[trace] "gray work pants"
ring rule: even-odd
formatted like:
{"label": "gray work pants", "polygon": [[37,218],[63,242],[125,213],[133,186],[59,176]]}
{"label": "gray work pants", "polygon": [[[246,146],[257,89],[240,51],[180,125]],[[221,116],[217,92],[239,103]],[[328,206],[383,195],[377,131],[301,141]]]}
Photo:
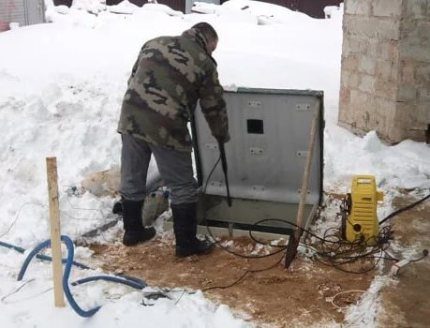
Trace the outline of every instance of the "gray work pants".
{"label": "gray work pants", "polygon": [[166,185],[170,190],[172,204],[192,203],[197,201],[198,193],[198,187],[193,175],[192,161],[190,152],[184,152],[152,145],[140,139],[128,134],[122,134],[121,173],[120,193],[125,199],[139,201],[144,199],[146,195],[146,181],[148,168],[152,154],[154,155],[161,177]]}

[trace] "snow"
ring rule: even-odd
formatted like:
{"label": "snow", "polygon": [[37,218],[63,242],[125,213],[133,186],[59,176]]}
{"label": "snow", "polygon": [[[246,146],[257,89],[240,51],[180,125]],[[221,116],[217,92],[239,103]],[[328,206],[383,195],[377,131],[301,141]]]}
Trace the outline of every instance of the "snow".
{"label": "snow", "polygon": [[377,276],[374,280],[366,293],[362,297],[360,301],[357,305],[352,305],[348,310],[345,317],[345,327],[375,327],[375,318],[378,311],[380,305],[379,303],[378,294],[384,286],[388,286],[394,281],[384,276]]}
{"label": "snow", "polygon": [[[120,166],[120,136],[115,132],[122,98],[130,71],[141,45],[148,39],[161,35],[176,35],[199,21],[207,21],[215,27],[220,37],[219,46],[214,55],[218,63],[221,83],[228,89],[241,87],[311,89],[324,91],[326,128],[324,133],[325,147],[324,190],[330,192],[346,193],[353,174],[372,174],[377,177],[378,187],[388,194],[380,213],[390,213],[390,201],[398,188],[430,188],[430,146],[407,140],[395,146],[384,145],[373,131],[361,139],[337,126],[337,120],[342,38],[342,11],[335,8],[326,11],[330,19],[318,20],[282,7],[245,0],[231,0],[220,6],[202,3],[196,3],[195,11],[208,13],[183,15],[163,5],[147,4],[140,8],[125,0],[117,6],[106,7],[101,1],[75,1],[71,8],[52,6],[52,1],[47,1],[47,18],[51,23],[18,28],[0,34],[0,140],[0,186],[0,239],[29,249],[49,238],[45,158],[52,155],[58,157],[58,166],[62,233],[75,238],[113,218],[110,212],[114,200],[108,197],[98,198],[89,193],[75,193],[84,177],[91,173]],[[103,282],[75,289],[79,300],[87,307],[104,304],[103,308],[91,319],[81,319],[69,308],[57,309],[52,306],[52,293],[45,290],[51,286],[50,268],[48,264],[35,261],[30,267],[26,286],[0,303],[3,327],[49,326],[81,327],[89,324],[93,327],[132,326],[137,322],[154,327],[170,327],[173,321],[176,327],[248,327],[249,323],[234,317],[227,307],[209,302],[200,292],[159,300],[152,306],[142,306],[142,293]],[[25,256],[0,247],[0,299],[22,285],[15,277]],[[88,255],[87,250],[79,249],[76,256],[84,262]],[[111,242],[116,234],[107,233],[101,237]],[[88,273],[74,268],[74,278]],[[351,320],[364,309],[352,309]],[[371,318],[362,322],[371,326]]]}
{"label": "snow", "polygon": [[[386,190],[390,190],[394,188],[403,188],[407,189],[422,188],[430,188],[430,147],[422,143],[406,140],[394,146],[386,146],[379,139],[374,131],[370,132],[364,137],[360,139],[339,128],[333,126],[325,131],[325,191],[336,191],[342,186],[349,185],[350,178],[354,173],[371,174],[377,176],[379,188]],[[341,144],[338,139],[342,140]]]}

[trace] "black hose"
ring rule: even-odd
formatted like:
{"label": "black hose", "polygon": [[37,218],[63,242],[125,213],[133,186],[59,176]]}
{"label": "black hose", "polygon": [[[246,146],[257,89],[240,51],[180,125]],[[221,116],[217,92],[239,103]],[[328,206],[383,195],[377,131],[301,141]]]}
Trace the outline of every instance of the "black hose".
{"label": "black hose", "polygon": [[430,196],[430,192],[428,195],[421,199],[411,204],[396,211],[390,214],[381,221],[378,223],[381,225],[387,221],[391,219],[395,216],[414,207],[428,199]]}
{"label": "black hose", "polygon": [[227,192],[227,202],[229,207],[233,206],[232,205],[232,200],[230,194],[228,176],[228,172],[227,161],[225,151],[224,143],[218,141],[219,148],[221,161],[223,171],[225,179],[226,188]]}

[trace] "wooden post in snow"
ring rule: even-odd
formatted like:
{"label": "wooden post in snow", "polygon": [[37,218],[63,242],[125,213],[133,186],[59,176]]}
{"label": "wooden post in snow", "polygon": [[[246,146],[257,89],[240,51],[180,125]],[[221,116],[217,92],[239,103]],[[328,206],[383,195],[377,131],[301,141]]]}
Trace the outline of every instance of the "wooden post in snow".
{"label": "wooden post in snow", "polygon": [[58,195],[57,168],[57,162],[56,157],[46,158],[49,201],[50,227],[51,235],[52,262],[53,270],[54,296],[55,306],[58,307],[65,307],[64,294],[62,283],[63,272],[62,265],[61,243],[60,220],[59,204]]}

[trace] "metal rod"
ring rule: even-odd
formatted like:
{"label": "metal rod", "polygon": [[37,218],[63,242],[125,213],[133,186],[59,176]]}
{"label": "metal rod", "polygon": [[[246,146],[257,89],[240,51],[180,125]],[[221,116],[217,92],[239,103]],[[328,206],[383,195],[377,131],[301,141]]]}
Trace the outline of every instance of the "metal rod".
{"label": "metal rod", "polygon": [[230,194],[228,176],[228,170],[226,157],[224,143],[218,142],[221,159],[222,167],[225,179],[226,188],[227,192],[227,202],[229,207],[233,206],[232,205],[232,202]]}

